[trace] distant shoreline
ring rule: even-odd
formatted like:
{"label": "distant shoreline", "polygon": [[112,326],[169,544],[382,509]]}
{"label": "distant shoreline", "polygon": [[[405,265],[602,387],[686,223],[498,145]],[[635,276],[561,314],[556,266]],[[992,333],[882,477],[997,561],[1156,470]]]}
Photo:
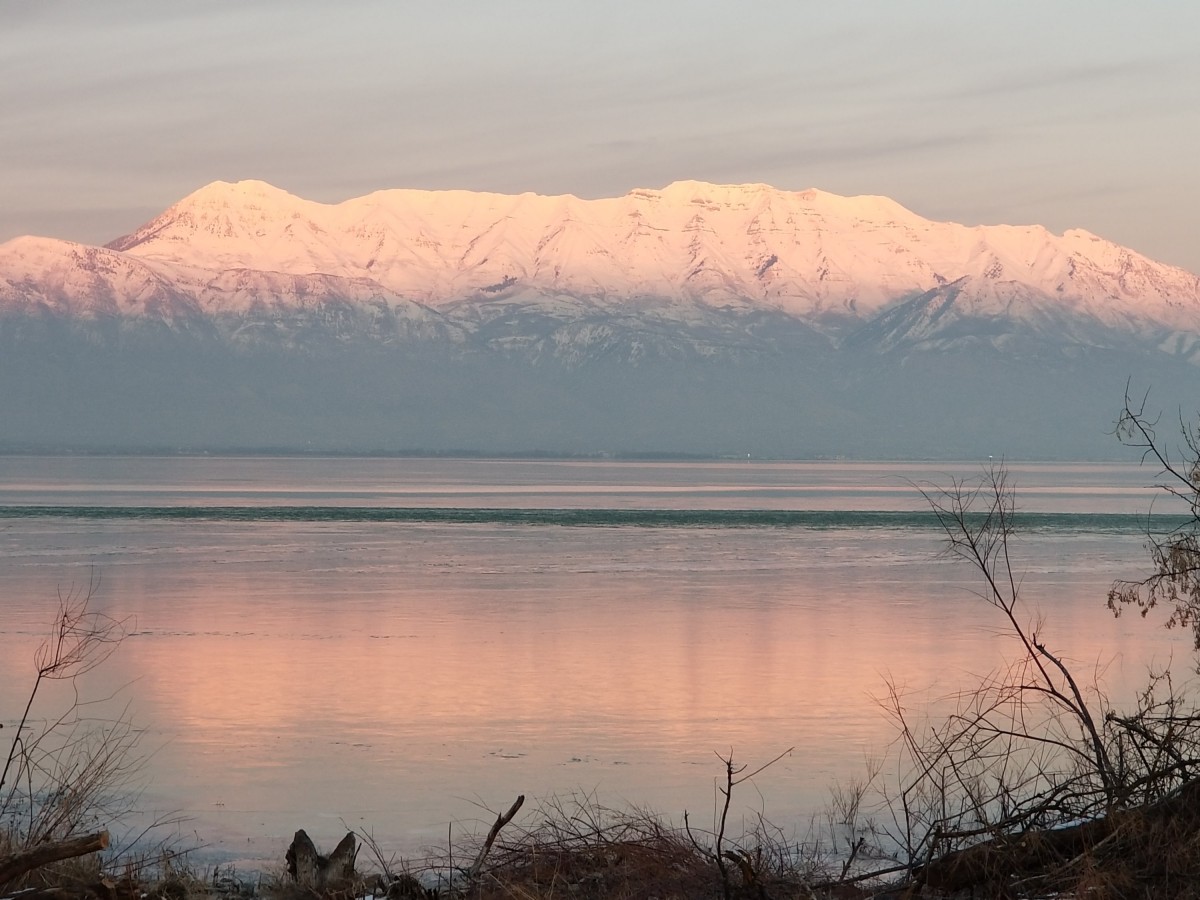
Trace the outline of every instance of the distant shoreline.
{"label": "distant shoreline", "polygon": [[67,457],[228,458],[393,459],[556,461],[671,462],[817,462],[884,463],[932,462],[986,464],[993,462],[1020,463],[1136,463],[1126,453],[1101,456],[972,457],[950,456],[900,456],[886,457],[845,455],[783,456],[644,451],[602,451],[573,453],[562,451],[479,451],[452,449],[443,451],[421,448],[409,450],[377,450],[303,449],[283,447],[249,448],[234,447],[217,449],[152,447],[77,448],[54,446],[0,446],[0,458]]}

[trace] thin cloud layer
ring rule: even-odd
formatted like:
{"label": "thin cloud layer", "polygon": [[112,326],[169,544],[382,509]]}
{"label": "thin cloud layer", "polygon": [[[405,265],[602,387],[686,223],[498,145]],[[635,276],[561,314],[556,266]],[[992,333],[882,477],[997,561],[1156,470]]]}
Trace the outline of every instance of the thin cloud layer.
{"label": "thin cloud layer", "polygon": [[9,4],[0,15],[0,102],[7,126],[0,133],[0,239],[31,232],[102,243],[210,180],[258,178],[327,202],[385,187],[457,188],[605,196],[690,178],[889,195],[921,213],[973,222],[1037,220],[1054,229],[1084,227],[1168,261],[1200,271],[1200,178],[1188,148],[1200,144],[1200,61],[1190,44],[1200,27],[1200,7],[1168,1],[1140,11],[1117,3],[1010,4],[988,10],[940,3],[827,5],[770,1],[749,7],[677,0],[615,8],[527,0],[505,4],[286,3],[165,5],[119,0],[104,5],[72,2]]}

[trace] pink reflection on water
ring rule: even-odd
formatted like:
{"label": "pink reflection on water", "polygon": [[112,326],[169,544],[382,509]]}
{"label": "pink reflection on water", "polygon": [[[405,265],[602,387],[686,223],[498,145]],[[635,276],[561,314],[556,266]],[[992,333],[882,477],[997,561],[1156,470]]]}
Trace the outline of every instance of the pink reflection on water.
{"label": "pink reflection on water", "polygon": [[[748,792],[745,802],[798,827],[824,802],[830,781],[860,775],[866,754],[886,752],[892,733],[874,701],[889,674],[919,697],[943,695],[1000,663],[1008,644],[970,592],[969,574],[933,560],[934,536],[756,530],[325,526],[258,523],[252,563],[224,562],[219,525],[128,528],[122,535],[122,560],[108,566],[101,601],[115,613],[136,616],[137,630],[103,674],[109,685],[128,683],[136,715],[162,747],[151,762],[151,802],[187,813],[205,838],[270,858],[298,826],[329,842],[349,825],[368,827],[407,850],[443,839],[448,822],[480,817],[476,801],[504,806],[518,792],[537,798],[593,790],[607,803],[647,805],[673,817],[711,814],[717,751],[760,762],[793,745],[798,749],[759,779],[764,798]],[[1136,620],[1112,621],[1100,606],[1109,571],[1119,559],[1109,543],[1071,546],[1071,577],[1038,570],[1026,588],[1051,618],[1045,638],[1082,664],[1115,657],[1110,674],[1119,682],[1136,678],[1164,635]]]}

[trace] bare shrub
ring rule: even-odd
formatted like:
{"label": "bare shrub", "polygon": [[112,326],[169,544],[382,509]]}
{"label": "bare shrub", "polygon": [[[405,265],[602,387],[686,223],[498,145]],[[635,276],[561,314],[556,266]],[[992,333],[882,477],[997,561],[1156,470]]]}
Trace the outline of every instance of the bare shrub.
{"label": "bare shrub", "polygon": [[[90,608],[99,583],[93,577],[86,586],[59,592],[57,613],[49,635],[35,650],[32,683],[25,705],[16,721],[0,773],[0,830],[11,853],[73,839],[86,832],[103,830],[129,811],[137,801],[142,760],[137,749],[141,734],[124,710],[115,717],[101,714],[112,698],[94,701],[83,700],[78,681],[105,661],[117,648],[126,634],[125,623]],[[51,682],[66,683],[70,699],[65,707],[47,716],[38,707],[43,690]]]}
{"label": "bare shrub", "polygon": [[1126,607],[1138,608],[1143,618],[1160,606],[1167,608],[1166,626],[1193,629],[1196,650],[1200,650],[1200,423],[1188,423],[1180,416],[1177,423],[1178,443],[1173,447],[1158,435],[1159,418],[1146,413],[1146,395],[1136,405],[1127,393],[1116,431],[1118,438],[1126,445],[1142,451],[1142,462],[1153,462],[1158,468],[1158,486],[1170,500],[1173,510],[1180,511],[1182,521],[1167,532],[1155,532],[1147,526],[1147,548],[1152,564],[1152,573],[1142,580],[1116,582],[1108,596],[1108,607],[1117,615]]}
{"label": "bare shrub", "polygon": [[898,778],[894,786],[885,788],[884,808],[891,822],[883,831],[914,882],[954,890],[986,883],[1012,891],[1022,878],[1044,887],[1052,872],[1060,874],[1087,841],[1117,843],[1114,829],[1131,827],[1130,811],[1161,808],[1190,783],[1200,765],[1200,718],[1166,672],[1154,674],[1129,713],[1112,709],[1097,671],[1084,680],[1043,640],[1044,624],[1025,607],[1012,552],[1017,523],[1014,495],[1002,466],[988,470],[977,483],[954,482],[948,489],[924,493],[947,538],[946,553],[969,564],[980,578],[979,599],[996,613],[1017,650],[1005,665],[951,698],[953,711],[936,723],[914,720],[897,686],[890,684],[883,704],[897,727]]}
{"label": "bare shrub", "polygon": [[[516,820],[499,813],[489,833],[460,839],[449,848],[450,862],[416,877],[404,875],[391,883],[405,887],[403,896],[426,896],[434,884],[443,894],[489,900],[493,898],[545,898],[566,896],[595,900],[626,900],[673,897],[743,897],[752,898],[810,896],[807,886],[831,881],[828,871],[815,865],[805,849],[791,842],[762,816],[737,836],[730,832],[725,796],[746,783],[746,779],[768,768],[775,760],[751,771],[734,763],[730,753],[720,757],[723,772],[717,779],[718,800],[711,831],[670,825],[657,814],[640,809],[611,809],[586,792],[539,801]],[[455,857],[476,862],[457,868],[452,864]],[[410,890],[415,885],[425,885],[424,894]]]}
{"label": "bare shrub", "polygon": [[[529,823],[516,822],[496,839],[491,853],[472,884],[470,895],[482,898],[571,896],[589,898],[624,898],[666,896],[684,890],[683,896],[709,894],[715,886],[715,871],[708,860],[698,855],[685,837],[662,822],[656,815],[635,811],[617,811],[598,804],[590,794],[551,798],[536,805]],[[467,859],[478,854],[473,846],[460,849]]]}

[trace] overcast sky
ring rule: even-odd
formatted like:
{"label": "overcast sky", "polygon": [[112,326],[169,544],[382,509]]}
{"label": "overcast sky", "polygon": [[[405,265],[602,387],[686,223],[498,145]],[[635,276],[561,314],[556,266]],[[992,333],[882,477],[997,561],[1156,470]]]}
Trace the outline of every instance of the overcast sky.
{"label": "overcast sky", "polygon": [[705,0],[339,2],[312,0],[175,2],[0,0],[0,241],[26,232],[103,244],[212,180],[263,179],[311,200],[336,201],[390,186],[609,196],[686,179],[888,195],[923,216],[967,223],[1041,223],[1056,231],[1078,226],[1200,273],[1200,4],[1192,0],[1035,2],[709,2]]}

